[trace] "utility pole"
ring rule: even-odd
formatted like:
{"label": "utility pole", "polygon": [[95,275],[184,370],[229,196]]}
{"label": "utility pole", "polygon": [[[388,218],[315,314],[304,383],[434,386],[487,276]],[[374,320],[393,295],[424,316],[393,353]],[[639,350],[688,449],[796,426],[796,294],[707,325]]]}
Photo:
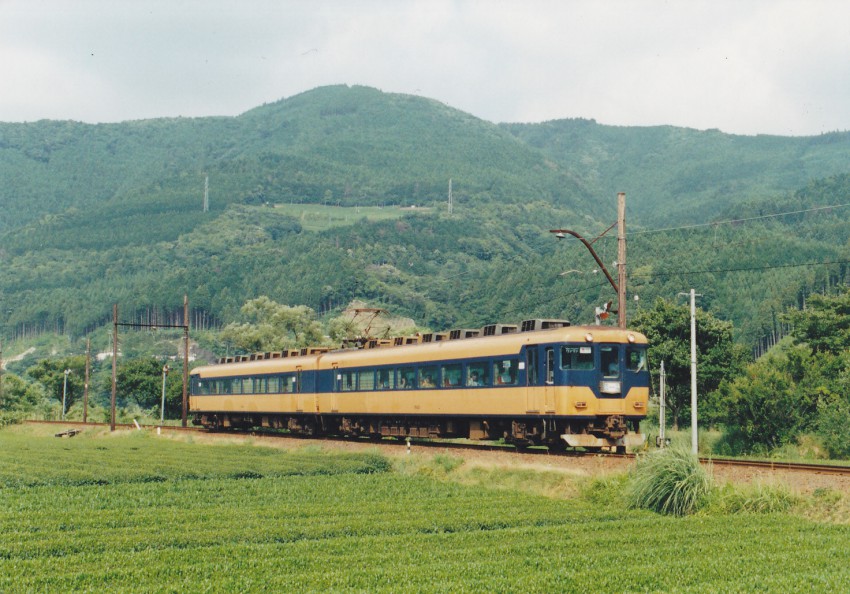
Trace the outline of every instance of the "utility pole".
{"label": "utility pole", "polygon": [[679,295],[690,295],[690,320],[691,342],[691,417],[692,439],[692,454],[698,454],[697,398],[697,369],[696,346],[695,298],[703,295],[695,294],[695,289],[691,289],[689,293],[679,293]]}
{"label": "utility pole", "polygon": [[204,193],[203,206],[203,212],[205,213],[209,211],[208,187],[208,175],[205,175]]}
{"label": "utility pole", "polygon": [[626,251],[625,208],[625,193],[621,191],[618,195],[618,324],[621,329],[625,329],[627,325],[626,308]]}
{"label": "utility pole", "polygon": [[658,446],[661,448],[665,447],[666,429],[666,374],[664,365],[664,361],[661,361],[660,372],[660,389],[659,424],[659,441]]}
{"label": "utility pole", "polygon": [[73,370],[65,368],[64,373],[63,390],[62,411],[62,418],[63,422],[65,420],[66,410],[66,404],[67,386],[68,376]]}
{"label": "utility pole", "polygon": [[87,337],[86,344],[86,356],[85,379],[84,387],[83,414],[83,423],[87,423],[87,409],[89,392],[90,374],[90,338]]}
{"label": "utility pole", "polygon": [[111,403],[110,431],[115,431],[116,417],[116,393],[117,371],[118,341],[118,306],[116,302],[113,307],[113,345],[112,368],[112,380]]}
{"label": "utility pole", "polygon": [[184,336],[184,353],[182,407],[182,427],[187,427],[188,397],[188,392],[189,350],[190,346],[189,335],[189,314],[188,295],[184,295],[184,315],[183,322]]}
{"label": "utility pole", "polygon": [[167,376],[170,370],[167,363],[163,366],[162,373],[163,380],[162,383],[162,388],[161,411],[161,416],[160,427],[164,426],[164,411],[166,392],[166,384]]}
{"label": "utility pole", "polygon": [[450,216],[453,212],[453,205],[452,184],[452,180],[450,177],[449,181],[448,196],[448,213]]}

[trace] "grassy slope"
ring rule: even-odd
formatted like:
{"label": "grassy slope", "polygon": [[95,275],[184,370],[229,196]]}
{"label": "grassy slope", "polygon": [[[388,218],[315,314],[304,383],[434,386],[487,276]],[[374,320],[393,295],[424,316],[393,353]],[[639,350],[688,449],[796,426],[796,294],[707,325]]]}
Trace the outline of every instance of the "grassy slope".
{"label": "grassy slope", "polygon": [[[0,433],[4,469],[13,458],[19,466],[14,473],[5,470],[0,495],[0,590],[172,591],[177,590],[249,591],[266,589],[284,579],[306,591],[427,589],[431,591],[726,591],[769,590],[841,591],[850,587],[848,526],[822,525],[789,516],[707,516],[673,519],[646,512],[625,511],[609,500],[547,498],[511,490],[464,486],[419,474],[385,472],[374,456],[333,456],[311,447],[299,452],[229,445],[188,445],[137,434],[94,437],[84,434],[72,440],[60,440],[7,428]],[[39,473],[48,460],[53,468],[46,479]]]}

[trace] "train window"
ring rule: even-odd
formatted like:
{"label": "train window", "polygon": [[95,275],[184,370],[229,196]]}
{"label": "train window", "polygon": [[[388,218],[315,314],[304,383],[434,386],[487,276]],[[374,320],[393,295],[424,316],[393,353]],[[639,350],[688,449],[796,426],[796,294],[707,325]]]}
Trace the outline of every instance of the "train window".
{"label": "train window", "polygon": [[517,381],[517,371],[518,367],[516,359],[507,359],[503,360],[498,360],[494,362],[494,373],[493,371],[494,383],[497,385],[516,385]]}
{"label": "train window", "polygon": [[554,347],[547,347],[545,350],[546,379],[546,383],[550,385],[554,383],[554,369],[555,365],[554,358]]}
{"label": "train window", "polygon": [[619,348],[616,346],[602,346],[600,349],[600,361],[601,367],[604,377],[614,378],[619,377]]}
{"label": "train window", "polygon": [[338,391],[352,391],[356,390],[356,376],[355,372],[347,370],[337,370],[337,375]]}
{"label": "train window", "polygon": [[566,370],[591,370],[594,368],[593,351],[593,346],[585,345],[587,346],[562,346],[561,351],[561,369]]}
{"label": "train window", "polygon": [[447,364],[442,367],[443,387],[458,387],[462,385],[462,364]]}
{"label": "train window", "polygon": [[642,346],[628,346],[626,352],[627,369],[630,371],[637,372],[645,370],[647,368],[646,359],[646,348]]}
{"label": "train window", "polygon": [[395,375],[392,369],[381,369],[377,371],[377,384],[376,388],[382,390],[391,389],[395,389]]}
{"label": "train window", "polygon": [[535,347],[529,347],[526,352],[527,360],[527,381],[528,385],[538,385],[538,354]]}
{"label": "train window", "polygon": [[399,389],[414,389],[417,387],[416,376],[416,370],[412,367],[401,367],[398,372],[399,382]]}
{"label": "train window", "polygon": [[373,390],[375,387],[375,371],[371,369],[369,370],[362,370],[358,372],[358,382],[359,390]]}
{"label": "train window", "polygon": [[489,384],[488,364],[484,362],[468,363],[467,366],[466,385],[471,387],[480,386],[485,386]]}
{"label": "train window", "polygon": [[425,389],[437,387],[439,376],[439,367],[435,365],[423,366],[419,368],[419,387]]}

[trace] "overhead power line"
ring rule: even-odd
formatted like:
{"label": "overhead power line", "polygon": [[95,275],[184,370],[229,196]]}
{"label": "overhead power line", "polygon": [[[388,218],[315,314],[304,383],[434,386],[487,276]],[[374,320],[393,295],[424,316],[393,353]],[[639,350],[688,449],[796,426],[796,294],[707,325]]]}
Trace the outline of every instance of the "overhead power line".
{"label": "overhead power line", "polygon": [[850,264],[850,260],[836,260],[834,261],[812,262],[793,264],[770,265],[747,267],[708,270],[686,271],[663,273],[635,273],[631,277],[653,278],[660,277],[671,277],[706,274],[734,272],[751,271],[757,271],[773,269],[807,267],[836,264]]}
{"label": "overhead power line", "polygon": [[753,221],[805,213],[849,207],[850,203],[814,207],[807,209],[770,214],[744,218],[720,221],[663,228],[634,231],[630,231],[629,235],[635,235],[655,233],[717,226],[727,224],[735,224]]}

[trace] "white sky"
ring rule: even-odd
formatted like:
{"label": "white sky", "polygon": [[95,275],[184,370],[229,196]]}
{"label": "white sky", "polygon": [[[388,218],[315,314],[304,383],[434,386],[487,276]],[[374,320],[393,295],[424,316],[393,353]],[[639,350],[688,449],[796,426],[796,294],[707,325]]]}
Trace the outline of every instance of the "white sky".
{"label": "white sky", "polygon": [[487,0],[239,0],[0,0],[0,122],[54,119],[106,122],[157,117],[231,115],[324,85],[346,83],[430,97],[492,122],[533,122],[581,116],[612,125],[673,125],[743,134],[811,135],[850,128],[850,0]]}

